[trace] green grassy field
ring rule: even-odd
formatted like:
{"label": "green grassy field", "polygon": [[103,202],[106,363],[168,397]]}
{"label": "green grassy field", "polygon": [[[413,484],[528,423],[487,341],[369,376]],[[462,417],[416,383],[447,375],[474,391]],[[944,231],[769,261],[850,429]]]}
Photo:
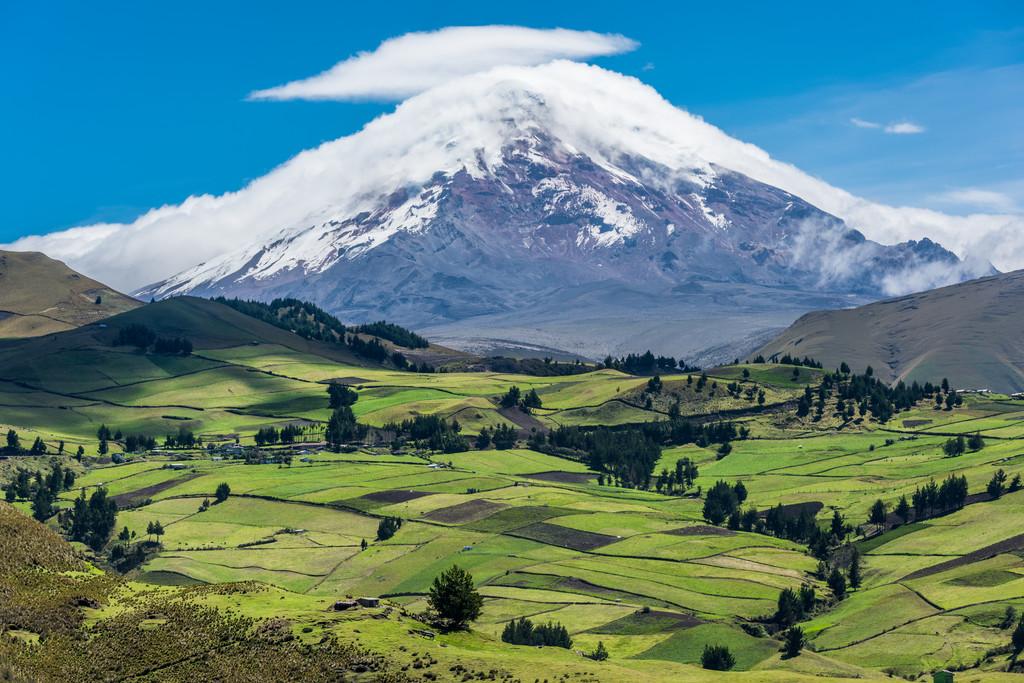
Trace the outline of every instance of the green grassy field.
{"label": "green grassy field", "polygon": [[[103,488],[127,505],[116,521],[138,540],[149,539],[150,524],[160,521],[164,532],[107,607],[91,617],[101,622],[141,594],[231,584],[247,586],[237,592],[208,592],[195,599],[204,604],[261,618],[286,618],[298,639],[312,643],[327,632],[405,661],[428,650],[440,663],[429,668],[442,680],[462,680],[463,669],[531,681],[542,668],[548,680],[798,680],[921,676],[941,667],[972,667],[970,681],[993,677],[1005,661],[987,654],[1007,641],[997,618],[1009,605],[1024,612],[1024,546],[1013,539],[1023,532],[1024,491],[990,501],[982,493],[996,469],[1023,472],[1024,404],[973,396],[952,412],[921,405],[886,422],[796,419],[792,405],[807,385],[821,381],[822,371],[771,365],[731,366],[708,371],[708,386],[698,393],[683,374],[664,378],[664,390],[648,402],[647,379],[609,370],[552,378],[489,373],[418,374],[358,365],[349,359],[324,357],[282,337],[253,345],[248,327],[212,336],[191,357],[170,359],[94,345],[59,353],[45,344],[37,356],[0,347],[0,426],[46,441],[52,453],[30,461],[45,470],[60,440],[68,453],[83,444],[84,460],[63,459],[79,476],[57,503],[66,509],[80,493]],[[509,387],[536,388],[544,406],[519,419],[542,429],[564,425],[623,425],[665,420],[671,404],[693,418],[732,416],[751,431],[724,456],[693,444],[663,448],[654,475],[686,456],[699,466],[699,475],[687,497],[603,484],[583,461],[519,448],[446,453],[363,445],[338,454],[312,444],[286,464],[246,462],[200,450],[132,455],[124,465],[96,454],[98,425],[161,437],[185,426],[209,443],[251,445],[258,428],[298,423],[321,427],[328,417],[326,383],[344,380],[360,395],[353,409],[360,422],[376,427],[424,414],[458,418],[466,435],[511,421],[497,403]],[[962,510],[858,539],[864,583],[836,603],[806,546],[770,535],[707,525],[702,496],[718,481],[745,484],[749,506],[813,504],[822,527],[838,511],[853,528],[866,523],[870,505],[880,498],[892,508],[899,497],[951,474],[966,476],[972,498]],[[410,634],[434,577],[455,563],[469,570],[484,600],[483,614],[471,631],[428,638]],[[823,600],[802,622],[810,645],[800,657],[783,660],[769,622],[781,590],[811,585]],[[564,623],[575,641],[572,650],[512,646],[499,641],[505,623],[521,616]],[[727,645],[737,660],[734,672],[714,675],[699,668],[706,645]],[[381,596],[392,609],[327,612],[327,606],[347,596]],[[941,448],[950,435],[977,433],[986,438],[985,448],[951,458]],[[730,381],[765,394],[765,407],[724,391]],[[376,540],[382,517],[401,517],[402,527],[388,540]],[[222,482],[231,486],[228,500],[199,510]],[[580,657],[600,642],[612,653],[605,663]],[[0,479],[30,459],[0,461]]]}

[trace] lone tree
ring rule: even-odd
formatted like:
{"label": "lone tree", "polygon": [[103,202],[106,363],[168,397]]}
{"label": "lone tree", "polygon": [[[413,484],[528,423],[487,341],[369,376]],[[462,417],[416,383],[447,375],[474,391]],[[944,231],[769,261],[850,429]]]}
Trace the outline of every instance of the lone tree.
{"label": "lone tree", "polygon": [[444,621],[447,628],[454,630],[467,628],[469,623],[476,620],[480,616],[483,600],[474,587],[472,575],[458,566],[454,565],[435,578],[429,592],[428,603],[433,611]]}
{"label": "lone tree", "polygon": [[850,559],[850,563],[848,573],[848,577],[850,586],[855,589],[861,585],[862,578],[861,571],[861,566],[860,553],[854,546],[852,552]]}
{"label": "lone tree", "polygon": [[704,669],[720,671],[726,671],[732,669],[735,665],[735,659],[728,647],[721,645],[705,645],[704,649],[701,656],[701,664]]}
{"label": "lone tree", "polygon": [[596,661],[603,661],[608,659],[609,655],[608,650],[604,647],[603,641],[599,641],[596,649],[592,652],[586,655],[589,658]]}
{"label": "lone tree", "polygon": [[837,601],[841,601],[845,596],[847,583],[845,578],[838,568],[834,568],[830,574],[827,580],[828,585]]}
{"label": "lone tree", "polygon": [[895,512],[900,518],[905,525],[910,520],[910,506],[905,495],[900,497],[900,499],[895,510]]}
{"label": "lone tree", "polygon": [[329,407],[332,409],[337,409],[341,407],[350,406],[357,402],[359,397],[358,393],[344,384],[333,383],[328,386],[327,390],[329,397]]}
{"label": "lone tree", "polygon": [[886,505],[881,499],[877,499],[870,509],[869,523],[879,525],[884,525],[886,520]]}
{"label": "lone tree", "polygon": [[215,494],[216,503],[221,503],[227,500],[231,492],[229,484],[225,482],[223,482],[218,485],[216,489]]}
{"label": "lone tree", "polygon": [[987,486],[987,494],[993,499],[997,499],[1001,497],[1004,491],[1007,476],[1003,469],[999,469],[993,476]]}
{"label": "lone tree", "polygon": [[793,626],[785,632],[784,639],[784,646],[783,650],[785,658],[790,658],[798,656],[805,644],[805,636],[803,630],[798,626]]}

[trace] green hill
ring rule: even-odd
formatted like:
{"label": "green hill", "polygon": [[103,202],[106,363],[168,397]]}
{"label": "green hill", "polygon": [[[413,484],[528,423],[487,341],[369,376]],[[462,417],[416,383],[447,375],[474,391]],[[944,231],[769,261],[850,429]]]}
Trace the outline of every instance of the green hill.
{"label": "green hill", "polygon": [[62,263],[39,253],[0,251],[0,338],[33,337],[76,328],[139,307],[141,303],[72,270]]}

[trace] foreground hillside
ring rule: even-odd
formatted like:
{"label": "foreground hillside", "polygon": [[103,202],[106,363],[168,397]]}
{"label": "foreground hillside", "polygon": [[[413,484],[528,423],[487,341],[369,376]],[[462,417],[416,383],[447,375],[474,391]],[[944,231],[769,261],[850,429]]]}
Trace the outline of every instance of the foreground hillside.
{"label": "foreground hillside", "polygon": [[855,367],[873,366],[887,380],[925,381],[939,377],[955,378],[963,386],[1013,392],[1024,390],[1024,318],[1020,314],[1024,301],[1024,271],[1016,271],[845,310],[821,311],[806,314],[780,335],[753,354],[768,357],[787,354],[813,357],[833,366],[845,360]]}
{"label": "foreground hillside", "polygon": [[[352,356],[350,347],[307,339],[216,302],[185,298],[154,304],[81,330],[0,347],[0,423],[9,436],[0,469],[7,505],[0,503],[0,660],[12,680],[471,680],[548,681],[764,681],[921,679],[942,668],[963,669],[966,681],[1013,680],[1011,639],[1024,609],[1024,490],[1020,487],[1024,400],[966,394],[940,383],[890,388],[866,374],[798,365],[749,363],[698,371],[669,370],[666,358],[643,376],[644,358],[612,359],[604,370],[544,377],[492,372],[414,372]],[[436,579],[456,564],[468,572],[482,605],[463,631],[442,620],[431,593]],[[192,350],[171,353],[111,343],[141,325],[163,339],[189,339]],[[516,643],[512,621],[565,634],[542,648]],[[797,653],[781,651],[798,634]]]}
{"label": "foreground hillside", "polygon": [[76,328],[140,306],[139,302],[72,270],[62,263],[39,253],[0,251],[0,338],[33,337]]}

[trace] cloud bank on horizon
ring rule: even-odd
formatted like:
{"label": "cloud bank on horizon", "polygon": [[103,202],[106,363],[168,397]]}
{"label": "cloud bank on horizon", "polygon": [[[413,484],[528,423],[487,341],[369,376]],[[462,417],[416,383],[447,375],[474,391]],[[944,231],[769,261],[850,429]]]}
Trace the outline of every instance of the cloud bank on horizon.
{"label": "cloud bank on horizon", "polygon": [[372,52],[362,52],[317,75],[251,93],[248,98],[255,100],[402,100],[456,78],[500,66],[528,66],[542,64],[558,59],[583,60],[629,52],[638,48],[638,43],[622,35],[563,29],[537,29],[518,26],[492,25],[465,27],[447,27],[435,31],[410,33],[386,40]]}
{"label": "cloud bank on horizon", "polygon": [[[544,100],[548,124],[572,144],[613,164],[617,150],[644,155],[672,169],[716,163],[790,192],[843,219],[871,239],[887,244],[928,236],[961,255],[980,273],[987,260],[1002,270],[1024,267],[1024,214],[1005,212],[954,216],[927,209],[885,206],[852,195],[771,157],[764,150],[738,140],[672,104],[639,80],[597,67],[564,61],[634,50],[636,43],[622,36],[577,31],[491,26],[409,34],[386,41],[374,52],[356,55],[319,75],[252,94],[258,99],[406,99],[391,113],[380,116],[354,134],[302,152],[240,190],[219,195],[193,195],[180,204],[153,209],[129,224],[96,224],[17,240],[6,248],[42,251],[120,289],[134,290],[290,229],[299,228],[340,211],[356,211],[396,189],[425,182],[437,171],[453,171],[452,164],[474,165],[482,150],[493,157],[507,113],[500,108],[516,105],[515,96],[496,97],[495,91],[510,87]],[[922,132],[911,122],[865,123],[895,135]]]}

